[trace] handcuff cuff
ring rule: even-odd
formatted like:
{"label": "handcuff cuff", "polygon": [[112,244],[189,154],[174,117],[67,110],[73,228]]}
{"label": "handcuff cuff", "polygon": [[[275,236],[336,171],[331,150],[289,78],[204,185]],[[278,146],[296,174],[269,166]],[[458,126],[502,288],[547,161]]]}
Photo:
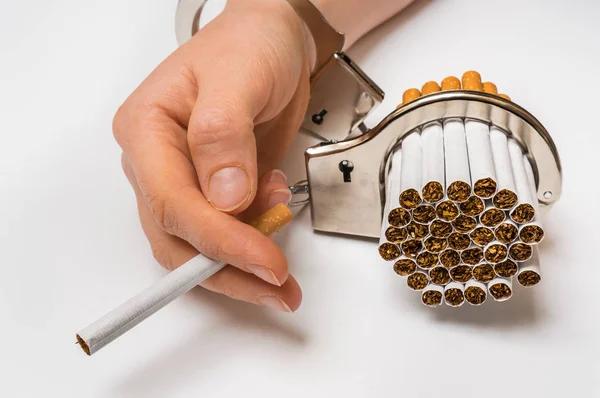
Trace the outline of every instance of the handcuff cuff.
{"label": "handcuff cuff", "polygon": [[[562,187],[562,167],[556,146],[543,125],[529,112],[513,102],[488,93],[463,90],[438,92],[424,96],[396,109],[373,128],[367,128],[363,120],[384,100],[384,93],[343,50],[346,36],[333,28],[315,6],[308,0],[287,0],[313,35],[317,52],[315,72],[311,75],[311,98],[301,128],[323,139],[321,143],[305,151],[307,181],[301,181],[290,187],[293,195],[308,195],[308,199],[291,204],[310,204],[313,229],[318,231],[375,238],[379,239],[391,153],[407,134],[432,121],[448,118],[476,119],[497,126],[506,132],[526,149],[535,175],[538,199],[542,210],[546,211],[560,198]],[[179,0],[176,15],[176,37],[180,45],[190,39],[199,29],[200,15],[207,0]]]}

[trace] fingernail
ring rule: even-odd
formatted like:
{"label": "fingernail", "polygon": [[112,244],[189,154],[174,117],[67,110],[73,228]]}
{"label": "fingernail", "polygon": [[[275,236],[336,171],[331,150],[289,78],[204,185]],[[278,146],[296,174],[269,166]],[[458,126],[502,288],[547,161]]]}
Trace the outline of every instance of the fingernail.
{"label": "fingernail", "polygon": [[269,208],[272,208],[278,204],[288,205],[291,198],[291,193],[289,189],[279,189],[272,191],[269,195],[268,200],[268,204]]}
{"label": "fingernail", "polygon": [[244,203],[250,194],[250,183],[249,178],[245,170],[240,167],[234,166],[223,168],[215,172],[210,176],[209,183],[208,201],[218,210],[223,211],[229,211],[234,210]]}
{"label": "fingernail", "polygon": [[280,298],[276,296],[260,296],[257,300],[261,305],[269,307],[285,312],[293,312],[289,306]]}
{"label": "fingernail", "polygon": [[268,182],[273,183],[277,183],[286,184],[287,182],[287,178],[286,174],[282,171],[277,169],[275,169],[271,171],[271,176],[269,177]]}
{"label": "fingernail", "polygon": [[280,283],[271,269],[262,266],[256,265],[247,265],[247,269],[255,275],[265,281],[269,283],[277,286],[281,286],[281,283]]}

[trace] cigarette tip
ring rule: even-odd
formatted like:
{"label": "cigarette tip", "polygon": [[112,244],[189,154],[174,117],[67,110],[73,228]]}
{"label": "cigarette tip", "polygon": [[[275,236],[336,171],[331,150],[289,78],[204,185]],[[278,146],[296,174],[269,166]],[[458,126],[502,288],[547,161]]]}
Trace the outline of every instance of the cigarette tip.
{"label": "cigarette tip", "polygon": [[418,89],[414,88],[410,88],[403,93],[402,100],[402,104],[400,105],[404,105],[420,97],[421,93]]}
{"label": "cigarette tip", "polygon": [[79,344],[84,352],[89,356],[91,355],[89,347],[85,341],[81,338],[79,334],[77,334],[76,337],[77,340],[75,344]]}
{"label": "cigarette tip", "polygon": [[461,85],[460,81],[457,77],[453,76],[449,76],[445,78],[444,78],[441,83],[441,87],[442,91],[456,90],[460,90],[461,89]]}
{"label": "cigarette tip", "polygon": [[462,79],[462,87],[464,90],[481,91],[483,88],[482,83],[481,76],[478,72],[474,71],[468,71],[463,74]]}
{"label": "cigarette tip", "polygon": [[497,95],[498,93],[497,87],[494,83],[490,82],[484,82],[483,85],[483,91],[488,93]]}
{"label": "cigarette tip", "polygon": [[429,81],[422,86],[422,95],[425,95],[436,92],[439,92],[441,89],[437,82],[433,81]]}

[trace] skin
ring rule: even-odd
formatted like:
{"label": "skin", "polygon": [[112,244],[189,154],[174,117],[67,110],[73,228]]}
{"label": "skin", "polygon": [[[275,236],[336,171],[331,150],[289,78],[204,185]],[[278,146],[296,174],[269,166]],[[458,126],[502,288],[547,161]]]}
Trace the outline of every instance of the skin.
{"label": "skin", "polygon": [[[285,174],[277,170],[301,124],[310,96],[309,78],[315,59],[314,42],[304,25],[285,0],[229,0],[225,10],[167,58],[143,81],[118,110],[113,123],[114,136],[123,151],[122,166],[136,196],[140,221],[156,259],[163,267],[172,270],[200,253],[232,264],[204,282],[203,287],[239,300],[292,312],[300,306],[302,295],[299,285],[289,273],[286,258],[274,242],[244,223],[278,203],[287,203],[290,197]],[[410,1],[352,0],[352,9],[342,0],[315,0],[314,4],[321,9],[336,28],[348,34],[347,46],[407,5]]]}

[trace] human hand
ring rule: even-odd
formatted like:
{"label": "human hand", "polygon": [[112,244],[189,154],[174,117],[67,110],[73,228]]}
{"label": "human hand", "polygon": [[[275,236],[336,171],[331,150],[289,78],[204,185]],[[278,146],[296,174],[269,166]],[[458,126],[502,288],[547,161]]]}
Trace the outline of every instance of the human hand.
{"label": "human hand", "polygon": [[308,103],[310,70],[314,56],[311,40],[291,6],[284,0],[230,0],[223,12],[157,67],[122,105],[115,117],[113,127],[115,138],[123,150],[123,167],[136,195],[140,220],[157,261],[167,269],[174,269],[199,253],[232,264],[201,284],[207,288],[240,300],[273,307],[285,311],[295,311],[301,303],[301,290],[294,278],[289,274],[286,259],[276,243],[241,221],[252,218],[278,203],[287,203],[290,197],[284,174],[274,169],[280,164],[300,125]]}

